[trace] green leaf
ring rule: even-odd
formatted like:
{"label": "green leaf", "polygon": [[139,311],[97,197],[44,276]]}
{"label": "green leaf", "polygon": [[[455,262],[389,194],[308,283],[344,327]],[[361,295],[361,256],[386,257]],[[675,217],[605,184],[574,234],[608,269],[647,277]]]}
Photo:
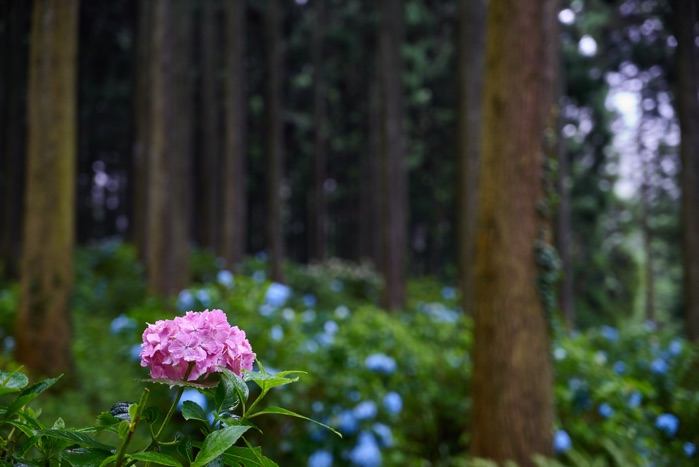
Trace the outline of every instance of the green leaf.
{"label": "green leaf", "polygon": [[239,399],[244,406],[247,401],[249,396],[249,389],[246,383],[236,374],[229,370],[225,368],[221,368],[222,379],[228,379],[233,386],[237,394]]}
{"label": "green leaf", "polygon": [[179,454],[186,458],[190,463],[193,459],[193,452],[192,441],[190,437],[181,436],[177,441],[176,449]]}
{"label": "green leaf", "polygon": [[39,435],[57,439],[70,441],[81,446],[111,451],[112,447],[102,443],[85,434],[79,432],[68,430],[62,430],[50,429],[36,433]]}
{"label": "green leaf", "polygon": [[19,458],[24,457],[29,450],[41,439],[42,435],[40,434],[35,434],[29,438],[23,443],[18,448],[15,452],[15,455]]}
{"label": "green leaf", "polygon": [[129,427],[129,422],[125,420],[122,420],[117,427],[117,435],[118,435],[120,439],[125,439],[128,433]]}
{"label": "green leaf", "polygon": [[9,406],[5,414],[5,418],[9,418],[19,411],[21,408],[34,399],[40,394],[55,384],[61,377],[62,375],[55,378],[45,380],[23,389],[14,401]]}
{"label": "green leaf", "polygon": [[109,412],[105,411],[98,415],[96,421],[95,420],[96,425],[103,427],[110,426],[114,425],[122,421],[116,417]]}
{"label": "green leaf", "polygon": [[236,386],[230,378],[226,377],[222,377],[219,382],[214,395],[214,401],[216,409],[219,412],[232,411],[239,405],[240,401],[238,394],[235,388]]}
{"label": "green leaf", "polygon": [[27,376],[23,374],[16,371],[14,372],[10,372],[0,371],[0,395],[6,394],[19,391],[27,385],[29,381]]}
{"label": "green leaf", "polygon": [[129,406],[128,411],[129,417],[129,421],[133,421],[136,419],[136,415],[138,412],[138,408],[139,408],[137,403],[134,403]]}
{"label": "green leaf", "polygon": [[252,418],[259,415],[268,414],[276,414],[290,416],[299,418],[307,420],[317,424],[324,427],[328,429],[337,435],[342,439],[342,434],[337,431],[331,427],[315,420],[280,407],[269,406],[251,415],[246,416],[249,418]]}
{"label": "green leaf", "polygon": [[52,428],[53,429],[58,429],[56,430],[65,429],[65,423],[64,421],[60,416],[55,422]]}
{"label": "green leaf", "polygon": [[160,415],[160,408],[155,406],[148,406],[142,413],[142,418],[144,418],[148,424],[153,424],[159,419]]}
{"label": "green leaf", "polygon": [[19,430],[23,433],[28,437],[34,436],[33,435],[38,431],[34,428],[25,423],[20,422],[20,421],[11,420],[6,422],[7,424],[11,425]]}
{"label": "green leaf", "polygon": [[284,376],[304,372],[296,371],[284,371],[286,372],[281,372],[274,375],[268,373],[252,372],[245,372],[245,380],[254,382],[261,388],[263,392],[267,392],[272,388],[292,383],[298,381],[299,377],[288,378]]}
{"label": "green leaf", "polygon": [[207,416],[203,408],[193,401],[189,400],[183,402],[181,409],[182,416],[187,420],[195,419],[196,420],[207,421]]}
{"label": "green leaf", "polygon": [[105,467],[109,465],[109,464],[113,462],[117,459],[117,455],[116,454],[108,457],[103,460],[99,467]]}
{"label": "green leaf", "polygon": [[139,380],[143,382],[148,382],[161,384],[165,384],[171,387],[175,386],[180,387],[189,387],[199,389],[208,389],[213,388],[219,383],[215,381],[196,382],[190,381],[174,380],[165,378],[161,378],[155,379],[150,378]]}
{"label": "green leaf", "polygon": [[232,426],[210,433],[205,439],[191,467],[195,467],[204,466],[222,454],[232,446],[250,427],[244,426]]}
{"label": "green leaf", "polygon": [[235,447],[236,446],[230,448],[222,455],[226,463],[226,464],[233,465],[241,464],[246,467],[252,466],[255,467],[279,467],[276,463],[270,459],[261,454],[261,448]]}
{"label": "green leaf", "polygon": [[64,451],[61,455],[63,459],[69,462],[74,467],[93,467],[102,463],[103,461],[111,456],[111,452],[97,449],[85,448],[77,448]]}
{"label": "green leaf", "polygon": [[128,454],[127,457],[136,460],[140,461],[149,462],[161,465],[177,467],[181,467],[182,463],[175,458],[169,455],[161,453],[153,452],[143,452],[139,453]]}

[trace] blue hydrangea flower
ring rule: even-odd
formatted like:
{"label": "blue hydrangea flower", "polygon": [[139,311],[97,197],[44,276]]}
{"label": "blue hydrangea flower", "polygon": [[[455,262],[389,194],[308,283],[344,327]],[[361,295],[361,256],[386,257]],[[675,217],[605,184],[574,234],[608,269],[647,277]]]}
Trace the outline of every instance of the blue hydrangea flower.
{"label": "blue hydrangea flower", "polygon": [[135,320],[123,314],[121,314],[111,322],[110,327],[110,333],[115,334],[121,333],[123,331],[135,330],[137,324]]}
{"label": "blue hydrangea flower", "polygon": [[670,344],[668,349],[670,354],[674,356],[675,356],[679,355],[682,351],[683,347],[682,341],[679,339],[673,339]]}
{"label": "blue hydrangea flower", "polygon": [[635,391],[629,396],[628,405],[631,408],[635,408],[639,407],[642,401],[642,395],[639,391]]}
{"label": "blue hydrangea flower", "polygon": [[220,270],[217,274],[217,282],[225,287],[229,289],[234,286],[234,277],[232,272],[228,270]]}
{"label": "blue hydrangea flower", "polygon": [[683,446],[683,450],[687,457],[692,457],[696,451],[696,447],[693,443],[689,442],[685,442]]}
{"label": "blue hydrangea flower", "polygon": [[401,396],[396,392],[389,392],[384,396],[383,403],[384,408],[390,413],[395,414],[399,414],[402,410],[403,402]]}
{"label": "blue hydrangea flower", "polygon": [[304,323],[308,323],[313,322],[316,318],[316,312],[313,310],[308,309],[301,313],[301,318]]}
{"label": "blue hydrangea flower", "polygon": [[336,279],[331,282],[330,287],[333,292],[339,292],[343,290],[344,288],[344,284],[341,280]]}
{"label": "blue hydrangea flower", "polygon": [[666,373],[668,369],[668,365],[667,364],[664,360],[660,358],[655,358],[651,363],[650,368],[652,373],[657,374],[662,374]]}
{"label": "blue hydrangea flower", "polygon": [[323,402],[319,401],[314,401],[312,404],[312,408],[314,412],[320,412],[323,410],[324,406]]}
{"label": "blue hydrangea flower", "polygon": [[555,432],[554,438],[554,451],[559,454],[566,452],[572,448],[572,442],[570,437],[565,430],[560,429]]}
{"label": "blue hydrangea flower", "polygon": [[555,360],[560,361],[565,359],[567,355],[567,351],[563,348],[562,347],[558,347],[554,350],[553,355]]}
{"label": "blue hydrangea flower", "polygon": [[380,447],[389,447],[393,445],[393,439],[392,432],[391,428],[384,424],[379,422],[377,422],[372,425],[372,431],[377,435]]}
{"label": "blue hydrangea flower", "polygon": [[613,366],[613,370],[618,374],[620,375],[625,373],[627,368],[625,362],[621,361],[616,361]]}
{"label": "blue hydrangea flower", "polygon": [[335,310],[335,315],[340,319],[345,319],[349,317],[350,311],[348,307],[344,305],[339,305]]}
{"label": "blue hydrangea flower", "polygon": [[311,308],[316,306],[317,302],[316,297],[312,294],[305,294],[302,299],[303,301],[304,306]]}
{"label": "blue hydrangea flower", "polygon": [[332,467],[333,463],[333,456],[329,451],[325,450],[317,450],[309,457],[307,465],[309,467]]}
{"label": "blue hydrangea flower", "polygon": [[183,391],[181,398],[178,403],[177,407],[180,408],[185,401],[191,401],[196,403],[206,411],[207,405],[207,400],[205,396],[195,389],[188,388]]}
{"label": "blue hydrangea flower", "polygon": [[266,303],[274,307],[279,307],[283,306],[291,295],[291,288],[283,284],[275,282],[270,284],[266,292],[265,299]]}
{"label": "blue hydrangea flower", "polygon": [[180,311],[187,311],[193,309],[195,303],[193,294],[187,289],[180,291],[178,296],[177,307]]}
{"label": "blue hydrangea flower", "polygon": [[259,251],[255,256],[256,259],[261,262],[265,262],[267,261],[269,256],[268,256],[267,252],[263,251]]}
{"label": "blue hydrangea flower", "polygon": [[366,400],[361,402],[354,408],[353,413],[356,419],[361,420],[365,420],[370,419],[376,416],[377,411],[377,407],[374,401]]}
{"label": "blue hydrangea flower", "polygon": [[679,426],[679,420],[676,416],[672,414],[665,413],[658,416],[655,423],[656,427],[667,435],[671,437],[675,435]]}
{"label": "blue hydrangea flower", "polygon": [[339,330],[339,326],[334,321],[330,320],[329,320],[325,322],[324,327],[325,332],[329,334],[335,334]]}
{"label": "blue hydrangea flower", "polygon": [[608,403],[604,403],[600,405],[598,410],[600,415],[605,418],[609,418],[613,415],[614,411]]}
{"label": "blue hydrangea flower", "polygon": [[195,295],[197,300],[201,303],[202,306],[207,307],[210,305],[211,298],[209,293],[206,289],[201,289],[197,291]]}
{"label": "blue hydrangea flower", "polygon": [[253,272],[252,277],[253,281],[259,284],[265,281],[266,277],[266,273],[262,270],[257,270]]}
{"label": "blue hydrangea flower", "polygon": [[397,367],[395,360],[393,358],[382,353],[375,353],[367,357],[365,361],[365,366],[371,371],[384,374],[389,375],[395,372]]}
{"label": "blue hydrangea flower", "polygon": [[358,430],[359,426],[358,422],[354,415],[353,411],[349,410],[345,410],[338,415],[336,422],[336,426],[339,431],[344,434],[350,435],[354,433]]}
{"label": "blue hydrangea flower", "polygon": [[618,331],[614,328],[606,325],[601,328],[600,332],[603,337],[612,342],[616,341],[618,339],[619,335]]}
{"label": "blue hydrangea flower", "polygon": [[452,300],[456,298],[456,292],[454,288],[452,287],[443,287],[441,291],[442,298],[446,300]]}
{"label": "blue hydrangea flower", "polygon": [[278,325],[276,325],[270,329],[270,337],[275,341],[280,341],[283,339],[284,335],[283,329]]}
{"label": "blue hydrangea flower", "polygon": [[349,458],[353,465],[360,467],[378,467],[381,465],[382,459],[381,453],[377,442],[373,435],[369,432],[360,432],[357,446],[349,452]]}
{"label": "blue hydrangea flower", "polygon": [[129,354],[131,358],[139,362],[141,358],[140,354],[142,350],[142,348],[140,344],[133,344],[130,349]]}
{"label": "blue hydrangea flower", "polygon": [[268,304],[262,304],[258,309],[259,314],[263,316],[268,317],[274,313],[275,309],[275,308]]}

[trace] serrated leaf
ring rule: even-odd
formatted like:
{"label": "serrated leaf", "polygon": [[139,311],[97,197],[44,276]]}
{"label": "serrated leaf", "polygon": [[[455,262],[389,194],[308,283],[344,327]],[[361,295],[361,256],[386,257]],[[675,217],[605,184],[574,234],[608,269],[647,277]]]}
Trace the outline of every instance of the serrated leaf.
{"label": "serrated leaf", "polygon": [[270,406],[252,414],[253,415],[248,414],[248,418],[252,418],[259,415],[268,414],[274,414],[290,416],[299,418],[310,421],[324,427],[328,429],[337,435],[342,439],[342,434],[331,427],[315,420],[280,407]]}
{"label": "serrated leaf", "polygon": [[261,388],[263,392],[266,392],[275,387],[276,387],[292,383],[298,381],[299,377],[286,378],[284,374],[291,375],[289,374],[301,373],[294,371],[287,371],[285,372],[281,372],[274,375],[268,373],[250,372],[245,372],[245,379],[248,381],[253,381]]}
{"label": "serrated leaf", "polygon": [[221,368],[222,379],[228,379],[233,386],[237,394],[240,401],[243,405],[246,404],[249,396],[249,389],[246,383],[236,374],[229,370],[225,368]]}
{"label": "serrated leaf", "polygon": [[155,406],[148,406],[142,413],[142,418],[145,419],[148,424],[153,424],[159,419],[160,415],[160,408]]}
{"label": "serrated leaf", "polygon": [[0,371],[0,395],[6,394],[19,391],[27,385],[29,381],[27,376],[23,374],[16,371],[14,372],[10,372]]}
{"label": "serrated leaf", "polygon": [[181,409],[182,416],[187,420],[193,419],[207,422],[207,415],[202,407],[195,402],[190,400],[188,400],[183,402]]}
{"label": "serrated leaf", "polygon": [[148,382],[169,385],[167,386],[185,387],[189,387],[199,389],[208,389],[213,388],[219,383],[215,381],[196,382],[192,381],[188,381],[176,380],[164,378],[152,379],[154,378],[150,378],[139,380],[143,382]]}
{"label": "serrated leaf", "polygon": [[93,467],[102,463],[103,461],[111,456],[111,452],[97,449],[85,448],[77,448],[64,451],[61,455],[62,458],[70,463],[74,467]]}
{"label": "serrated leaf", "polygon": [[105,427],[114,425],[120,422],[120,420],[109,412],[105,411],[98,415],[95,422],[97,426]]}
{"label": "serrated leaf", "polygon": [[226,463],[226,464],[233,465],[241,464],[246,467],[279,467],[276,463],[270,459],[261,454],[261,448],[237,447],[234,446],[230,448],[222,455]]}
{"label": "serrated leaf", "polygon": [[58,377],[45,380],[30,386],[22,390],[15,400],[9,406],[5,414],[5,418],[9,418],[20,410],[25,405],[30,402],[47,389],[54,385],[63,375],[58,376]]}
{"label": "serrated leaf", "polygon": [[233,411],[239,404],[240,400],[234,384],[230,378],[222,377],[217,385],[214,397],[214,401],[217,412]]}
{"label": "serrated leaf", "polygon": [[170,466],[177,467],[181,467],[182,463],[175,458],[169,455],[161,453],[153,452],[143,452],[139,453],[128,454],[127,457],[135,460],[153,463],[160,465]]}
{"label": "serrated leaf", "polygon": [[65,424],[64,420],[60,417],[54,422],[54,424],[52,427],[52,429],[56,429],[60,430],[61,429],[65,429]]}
{"label": "serrated leaf", "polygon": [[50,429],[48,430],[44,430],[36,434],[57,439],[70,441],[81,446],[111,451],[112,447],[102,443],[83,433],[69,430],[60,430]]}
{"label": "serrated leaf", "polygon": [[215,431],[207,435],[191,467],[195,467],[204,466],[222,454],[234,444],[250,427],[244,426],[232,426]]}

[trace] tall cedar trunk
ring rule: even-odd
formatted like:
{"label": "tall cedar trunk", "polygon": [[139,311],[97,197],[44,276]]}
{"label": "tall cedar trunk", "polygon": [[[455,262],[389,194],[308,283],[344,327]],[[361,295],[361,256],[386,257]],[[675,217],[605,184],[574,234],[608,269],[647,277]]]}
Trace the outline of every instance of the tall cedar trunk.
{"label": "tall cedar trunk", "polygon": [[481,136],[481,127],[482,97],[485,50],[486,0],[459,0],[457,76],[458,96],[457,126],[458,144],[456,183],[458,265],[459,269],[462,309],[469,314],[473,314],[476,228],[477,190]]}
{"label": "tall cedar trunk", "polygon": [[4,70],[0,76],[0,223],[4,227],[0,228],[0,277],[15,279],[19,278],[22,214],[22,195],[24,187],[26,138],[26,90],[28,53],[27,40],[29,33],[31,13],[31,3],[7,0],[2,3],[2,45],[0,69]]}
{"label": "tall cedar trunk", "polygon": [[34,2],[30,50],[27,163],[20,302],[16,331],[16,358],[33,372],[45,375],[72,374],[75,370],[71,352],[72,330],[69,302],[74,278],[73,263],[73,249],[75,233],[76,129],[76,65],[78,25],[78,0],[39,0]]}
{"label": "tall cedar trunk", "polygon": [[153,68],[151,62],[153,55],[153,41],[154,37],[151,30],[154,19],[154,4],[150,2],[138,2],[137,8],[136,55],[136,95],[133,108],[135,120],[135,138],[133,146],[133,198],[131,226],[131,230],[140,261],[146,261],[148,245],[147,229],[148,210],[148,161],[150,153],[150,129],[152,109],[152,101],[151,96]]}
{"label": "tall cedar trunk", "polygon": [[312,54],[314,79],[313,92],[314,122],[314,149],[312,173],[312,184],[310,205],[309,252],[310,259],[314,261],[323,261],[326,255],[327,227],[327,214],[324,183],[326,177],[327,155],[327,136],[325,94],[325,87],[323,75],[323,49],[325,17],[325,2],[321,1],[315,3],[315,25],[312,38]]}
{"label": "tall cedar trunk", "polygon": [[680,154],[682,165],[681,185],[682,189],[682,213],[684,288],[687,335],[693,342],[699,340],[699,104],[697,96],[699,91],[699,76],[697,51],[694,30],[699,14],[695,0],[675,0],[675,35],[677,39],[676,62],[678,80],[677,85],[676,99],[681,132]]}
{"label": "tall cedar trunk", "polygon": [[384,279],[383,306],[390,310],[397,309],[404,305],[405,295],[407,240],[407,172],[405,164],[405,150],[403,120],[404,116],[402,98],[402,60],[401,56],[403,5],[401,0],[386,0],[381,2],[379,40],[379,50],[380,56],[379,71],[381,130],[379,206],[380,211],[381,255],[380,267]]}
{"label": "tall cedar trunk", "polygon": [[542,138],[551,116],[555,70],[551,43],[555,43],[555,0],[494,0],[489,3],[484,94],[484,126],[478,208],[474,322],[472,432],[471,451],[473,455],[500,461],[511,459],[524,466],[532,465],[531,456],[536,453],[547,455],[552,451],[553,396],[548,327],[535,283],[538,274],[535,255],[535,245],[544,225],[537,213],[537,203],[543,200],[542,179],[543,157]]}
{"label": "tall cedar trunk", "polygon": [[266,228],[267,244],[270,256],[270,276],[273,281],[283,282],[282,262],[284,255],[284,241],[282,219],[282,207],[281,190],[284,154],[283,148],[282,81],[282,67],[281,14],[278,0],[269,0],[266,17],[267,45],[266,63],[267,73],[266,106],[267,118],[266,178],[267,199]]}
{"label": "tall cedar trunk", "polygon": [[225,153],[223,161],[223,192],[221,221],[220,252],[229,267],[242,261],[247,250],[247,223],[246,208],[247,204],[246,175],[246,102],[245,43],[245,1],[228,1],[226,5],[226,59],[227,69],[225,86],[226,98],[226,120]]}
{"label": "tall cedar trunk", "polygon": [[187,146],[191,140],[187,137],[183,115],[187,112],[185,67],[176,61],[186,59],[178,33],[182,34],[177,13],[183,5],[165,0],[159,0],[153,3],[153,20],[152,77],[147,168],[148,177],[146,235],[147,240],[146,263],[148,288],[151,293],[167,295],[172,294],[185,287],[189,279],[187,203],[186,197],[187,189],[188,155]]}
{"label": "tall cedar trunk", "polygon": [[[377,230],[379,216],[377,200],[379,199],[378,190],[378,183],[380,143],[380,120],[378,75],[376,70],[372,70],[368,88],[369,99],[368,114],[368,150],[361,155],[360,198],[359,241],[359,256],[361,260],[371,262],[373,266],[378,266],[380,262],[379,257],[379,237]],[[379,61],[375,60],[377,65]]]}
{"label": "tall cedar trunk", "polygon": [[[201,154],[200,187],[202,195],[201,203],[194,212],[197,217],[197,235],[202,247],[213,253],[221,253],[218,249],[219,242],[217,236],[219,232],[218,224],[222,218],[218,216],[219,189],[220,185],[219,179],[222,141],[220,135],[219,83],[217,78],[218,70],[218,57],[220,49],[217,43],[217,22],[219,3],[213,0],[207,0],[201,4],[202,11],[200,33],[201,83]],[[229,3],[237,5],[243,2],[234,1]]]}

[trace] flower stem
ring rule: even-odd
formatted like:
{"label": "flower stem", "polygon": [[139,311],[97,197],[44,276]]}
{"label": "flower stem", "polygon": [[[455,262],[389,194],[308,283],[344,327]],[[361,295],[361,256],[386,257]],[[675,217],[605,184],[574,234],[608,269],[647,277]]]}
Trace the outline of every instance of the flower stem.
{"label": "flower stem", "polygon": [[[174,414],[178,403],[183,393],[185,388],[184,386],[180,386],[174,400],[172,405],[169,410],[160,428],[155,436],[154,441],[159,444],[160,435],[161,435],[165,427],[169,422]],[[190,362],[189,366],[184,376],[184,381],[187,381],[190,374],[193,369],[195,362]]]}
{"label": "flower stem", "polygon": [[124,460],[126,449],[132,438],[137,426],[149,395],[149,390],[145,387],[137,405],[136,413],[133,418],[129,423],[129,427],[125,438],[119,450],[115,463],[117,467],[121,466]]}

